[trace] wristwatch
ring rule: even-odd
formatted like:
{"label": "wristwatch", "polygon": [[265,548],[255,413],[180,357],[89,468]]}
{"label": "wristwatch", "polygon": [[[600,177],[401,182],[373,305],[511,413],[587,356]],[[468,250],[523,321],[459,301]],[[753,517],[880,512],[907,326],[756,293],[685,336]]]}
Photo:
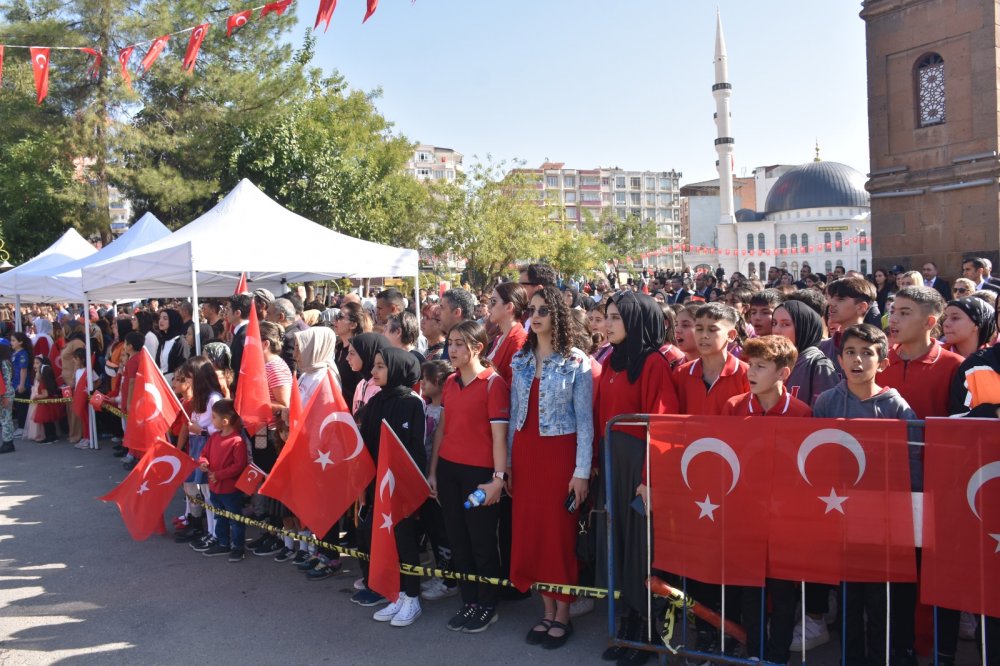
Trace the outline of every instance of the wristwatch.
{"label": "wristwatch", "polygon": [[496,472],[496,470],[493,474],[493,478],[499,479],[504,482],[508,481],[508,476],[506,472]]}

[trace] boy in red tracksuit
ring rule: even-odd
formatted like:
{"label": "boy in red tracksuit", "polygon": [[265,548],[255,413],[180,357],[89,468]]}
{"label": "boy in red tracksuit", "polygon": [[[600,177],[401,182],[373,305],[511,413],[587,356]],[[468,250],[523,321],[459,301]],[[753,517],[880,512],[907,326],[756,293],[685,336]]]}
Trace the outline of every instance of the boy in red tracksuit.
{"label": "boy in red tracksuit", "polygon": [[[220,508],[234,514],[241,514],[244,496],[236,487],[236,482],[248,463],[247,446],[241,435],[242,423],[234,408],[232,399],[221,399],[212,405],[212,421],[217,431],[209,437],[198,461],[201,470],[208,473],[209,485],[213,502]],[[207,557],[228,555],[231,563],[242,561],[245,556],[245,525],[216,513],[216,526],[214,540],[203,553]]]}
{"label": "boy in red tracksuit", "polygon": [[[795,365],[798,355],[794,344],[784,336],[768,335],[747,340],[743,349],[743,360],[748,364],[747,377],[751,392],[729,398],[723,413],[728,416],[810,417],[812,412],[809,406],[791,395],[784,385]],[[765,662],[786,663],[790,660],[790,647],[794,629],[797,598],[796,582],[767,578],[766,587],[771,604],[769,616],[769,637],[763,647],[757,639],[749,638],[747,647],[751,657],[763,657]],[[742,618],[749,637],[759,637],[762,620],[760,598],[755,588],[745,588],[742,592]]]}

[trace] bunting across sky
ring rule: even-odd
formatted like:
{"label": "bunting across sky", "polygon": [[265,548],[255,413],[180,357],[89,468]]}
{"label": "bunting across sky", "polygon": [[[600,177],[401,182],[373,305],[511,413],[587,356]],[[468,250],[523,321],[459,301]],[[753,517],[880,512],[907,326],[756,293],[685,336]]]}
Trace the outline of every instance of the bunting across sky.
{"label": "bunting across sky", "polygon": [[[133,79],[129,67],[129,62],[137,48],[149,46],[140,62],[137,72],[140,77],[147,74],[166,47],[171,38],[190,33],[182,64],[183,69],[188,75],[192,73],[202,44],[212,24],[202,23],[145,41],[131,44],[121,49],[117,56],[122,81],[131,90]],[[37,104],[41,104],[48,94],[48,82],[51,51],[80,51],[92,57],[86,73],[87,78],[97,79],[105,56],[98,48],[75,46],[39,46],[0,44],[0,82],[2,82],[5,49],[24,49],[29,51],[37,96]],[[231,38],[253,19],[260,20],[271,14],[282,16],[295,0],[276,0],[266,4],[246,9],[225,18],[226,37]],[[322,24],[326,33],[337,5],[337,0],[320,0],[314,31]],[[378,8],[378,0],[366,0],[366,9],[362,23],[367,22]]]}
{"label": "bunting across sky", "polygon": [[[863,250],[867,249],[870,239],[861,235],[827,243],[817,243],[798,247],[763,249],[729,248],[720,248],[711,246],[686,244],[678,243],[664,246],[641,254],[637,257],[643,260],[671,255],[679,253],[712,256],[734,256],[749,257],[809,255],[827,252],[836,252],[856,246]],[[631,261],[634,257],[628,257],[627,261]]]}

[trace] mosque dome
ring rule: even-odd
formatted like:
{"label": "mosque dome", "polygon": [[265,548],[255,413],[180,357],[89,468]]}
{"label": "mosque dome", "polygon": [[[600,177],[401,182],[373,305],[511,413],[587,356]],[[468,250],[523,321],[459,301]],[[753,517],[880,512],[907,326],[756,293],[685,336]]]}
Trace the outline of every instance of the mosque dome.
{"label": "mosque dome", "polygon": [[748,222],[759,221],[763,219],[764,215],[747,208],[743,208],[736,211],[735,217],[738,222]]}
{"label": "mosque dome", "polygon": [[792,168],[781,176],[771,189],[767,197],[765,208],[767,214],[800,209],[835,207],[868,207],[870,203],[869,194],[865,189],[865,176],[849,166],[840,163],[827,161],[814,161]]}

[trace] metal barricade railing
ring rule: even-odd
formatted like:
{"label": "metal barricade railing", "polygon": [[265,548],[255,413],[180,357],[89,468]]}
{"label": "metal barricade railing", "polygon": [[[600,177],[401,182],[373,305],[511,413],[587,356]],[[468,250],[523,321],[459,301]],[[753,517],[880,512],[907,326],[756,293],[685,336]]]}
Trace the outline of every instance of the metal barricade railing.
{"label": "metal barricade railing", "polygon": [[[641,650],[657,653],[662,661],[666,656],[689,657],[719,663],[759,665],[762,660],[723,655],[727,641],[735,639],[726,635],[737,633],[738,626],[726,620],[726,585],[722,585],[722,605],[719,613],[702,607],[688,595],[687,578],[682,578],[681,590],[676,590],[653,576],[652,563],[652,519],[649,511],[645,511],[646,547],[645,559],[646,599],[645,621],[650,643],[618,638],[616,628],[619,600],[615,550],[615,491],[612,472],[613,442],[611,434],[613,428],[628,427],[641,427],[645,429],[645,477],[649,482],[649,493],[653,493],[649,464],[649,452],[651,415],[637,414],[623,414],[612,418],[605,427],[603,454],[604,476],[603,485],[606,514],[606,535],[608,607],[608,645]],[[710,616],[717,617],[720,637],[720,653],[710,653],[689,649],[689,624],[696,608],[702,617]],[[660,622],[654,617],[653,608],[654,586],[662,594],[668,594],[667,614],[680,615],[681,625],[677,644],[664,644],[659,633]],[[916,475],[912,480],[912,500],[916,548],[922,547],[923,475]],[[846,583],[840,583],[839,610],[841,623],[840,664],[846,664]],[[757,639],[763,659],[767,630],[766,607],[766,588],[760,589],[760,631],[757,637],[746,636],[746,641]],[[890,642],[891,622],[891,584],[886,582],[885,659],[888,666],[892,653]],[[907,421],[909,445],[923,447],[924,420]],[[986,616],[979,616],[979,648],[983,666],[988,664]],[[933,607],[934,665],[939,665],[938,634],[938,607]],[[806,618],[805,586],[802,582],[800,594],[802,621]],[[801,652],[802,664],[806,664],[807,653],[804,648]]]}

